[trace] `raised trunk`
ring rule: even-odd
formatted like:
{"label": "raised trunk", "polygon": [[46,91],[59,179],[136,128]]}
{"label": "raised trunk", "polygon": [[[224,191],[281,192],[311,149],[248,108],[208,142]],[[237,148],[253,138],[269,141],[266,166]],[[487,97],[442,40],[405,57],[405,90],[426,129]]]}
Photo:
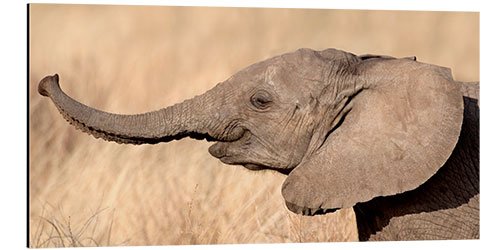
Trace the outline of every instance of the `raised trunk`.
{"label": "raised trunk", "polygon": [[90,134],[97,138],[102,138],[106,140],[121,143],[141,144],[146,143],[152,144],[169,141],[182,138],[187,136],[198,139],[232,140],[239,134],[225,135],[217,131],[220,126],[221,121],[214,118],[209,109],[215,106],[214,100],[221,99],[213,95],[218,91],[212,90],[203,95],[185,101],[156,111],[141,114],[129,115],[114,114],[97,110],[80,103],[71,98],[62,91],[59,86],[59,78],[57,74],[53,76],[47,76],[40,82],[38,90],[41,95],[50,97],[63,116],[67,120],[73,125],[81,130]]}

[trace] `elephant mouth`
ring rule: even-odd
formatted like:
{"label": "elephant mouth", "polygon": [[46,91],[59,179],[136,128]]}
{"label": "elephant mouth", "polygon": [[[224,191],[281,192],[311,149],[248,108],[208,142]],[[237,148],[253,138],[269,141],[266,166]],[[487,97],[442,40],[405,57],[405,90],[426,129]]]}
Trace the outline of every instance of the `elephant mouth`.
{"label": "elephant mouth", "polygon": [[[248,161],[243,159],[239,153],[235,152],[235,148],[236,150],[240,146],[235,144],[248,144],[249,139],[250,141],[251,134],[249,131],[245,131],[238,139],[234,140],[214,140],[218,142],[209,147],[209,153],[214,157],[218,159],[222,162],[229,165],[242,165],[251,170],[258,170],[265,169],[266,167],[258,163]],[[210,141],[209,139],[206,140]]]}
{"label": "elephant mouth", "polygon": [[249,146],[251,143],[252,134],[248,129],[243,129],[244,131],[242,135],[238,139],[230,141],[220,141],[220,140],[216,143],[209,147],[209,153],[214,157],[218,159],[222,162],[229,165],[241,165],[248,169],[252,171],[267,170],[274,170],[283,174],[288,175],[292,169],[288,168],[283,168],[273,167],[272,164],[267,164],[260,162],[255,161],[261,159],[259,160],[265,161],[261,158],[257,159],[252,159],[248,157],[249,153],[247,152],[250,150]]}
{"label": "elephant mouth", "polygon": [[233,156],[228,155],[227,150],[228,147],[231,142],[227,141],[220,141],[216,143],[209,147],[209,152],[213,157],[217,158],[223,162],[227,164],[239,164],[234,158]]}
{"label": "elephant mouth", "polygon": [[216,158],[217,158],[222,162],[229,165],[241,165],[247,169],[252,171],[269,170],[273,170],[286,175],[290,173],[292,169],[277,168],[272,166],[265,165],[254,161],[253,160],[243,159],[235,155],[232,155],[227,152],[228,147],[231,142],[219,142],[209,147],[209,153]]}

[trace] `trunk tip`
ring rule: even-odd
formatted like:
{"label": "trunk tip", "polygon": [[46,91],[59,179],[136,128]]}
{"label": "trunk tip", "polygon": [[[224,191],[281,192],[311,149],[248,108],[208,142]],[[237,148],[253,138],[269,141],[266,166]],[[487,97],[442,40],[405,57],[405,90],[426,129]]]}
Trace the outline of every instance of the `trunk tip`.
{"label": "trunk tip", "polygon": [[38,92],[43,96],[49,96],[50,92],[53,88],[54,87],[59,88],[59,78],[58,74],[53,74],[55,75],[44,77],[40,82],[38,88]]}

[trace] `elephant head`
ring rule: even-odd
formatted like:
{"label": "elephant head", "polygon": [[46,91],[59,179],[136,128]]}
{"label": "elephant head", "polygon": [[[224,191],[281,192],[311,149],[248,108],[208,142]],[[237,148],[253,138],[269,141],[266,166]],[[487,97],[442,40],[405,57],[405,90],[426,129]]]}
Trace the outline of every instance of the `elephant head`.
{"label": "elephant head", "polygon": [[134,115],[111,114],[88,107],[72,99],[60,90],[58,75],[45,77],[39,84],[39,94],[50,97],[63,116],[74,126],[96,137],[120,143],[151,144],[189,137],[217,142],[209,148],[210,154],[227,164],[242,165],[251,170],[272,169],[288,175],[281,189],[288,208],[297,213],[312,215],[350,206],[376,197],[395,194],[414,189],[426,181],[446,162],[458,139],[462,121],[463,103],[459,88],[454,84],[449,69],[418,62],[409,58],[399,59],[383,56],[360,56],[333,49],[319,51],[300,49],[294,52],[274,57],[247,67],[205,93],[183,102],[157,111]]}

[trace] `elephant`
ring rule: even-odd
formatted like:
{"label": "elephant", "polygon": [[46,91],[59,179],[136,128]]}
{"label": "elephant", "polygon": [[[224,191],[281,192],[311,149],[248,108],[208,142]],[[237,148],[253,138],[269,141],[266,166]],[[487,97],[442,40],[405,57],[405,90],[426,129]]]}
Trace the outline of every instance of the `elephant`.
{"label": "elephant", "polygon": [[342,208],[354,208],[360,241],[385,240],[479,239],[479,83],[466,83],[454,81],[450,69],[417,61],[415,57],[399,58],[371,54],[359,55],[335,49],[315,50],[304,48],[267,59],[243,69],[203,94],[162,109],[146,113],[130,115],[114,114],[94,109],[78,102],[67,95],[60,88],[58,74],[47,76],[40,81],[38,88],[39,93],[50,98],[64,118],[75,127],[98,138],[119,143],[136,144],[155,144],[187,137],[216,142],[209,147],[209,153],[227,165],[241,165],[250,170],[271,170],[286,175],[281,191],[286,206],[290,211],[307,216],[330,213]]}

